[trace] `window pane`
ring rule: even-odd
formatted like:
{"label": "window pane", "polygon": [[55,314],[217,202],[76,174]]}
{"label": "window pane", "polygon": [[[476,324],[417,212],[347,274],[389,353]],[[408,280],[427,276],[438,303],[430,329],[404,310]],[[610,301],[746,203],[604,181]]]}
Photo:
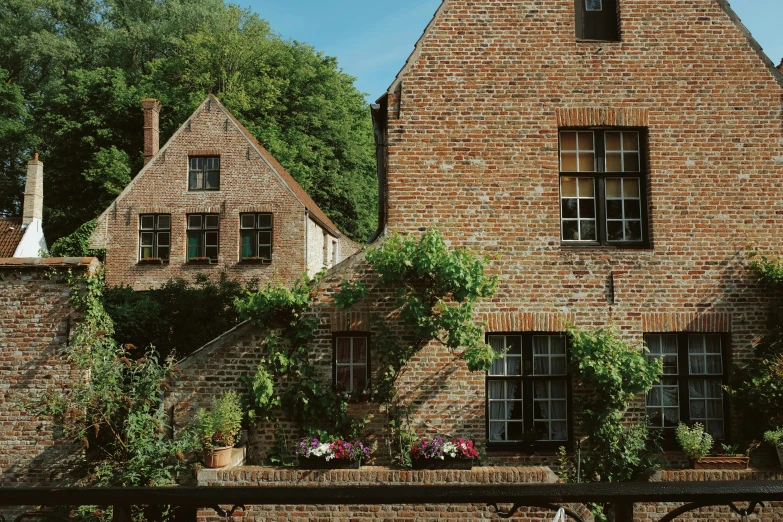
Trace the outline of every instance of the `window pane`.
{"label": "window pane", "polygon": [[624,153],[624,172],[639,172],[639,153]]}
{"label": "window pane", "polygon": [[214,190],[219,188],[219,172],[208,171],[206,175],[206,181],[205,188]]}
{"label": "window pane", "polygon": [[350,371],[350,367],[346,366],[338,366],[336,369],[336,387],[337,391],[350,391],[351,386]]}
{"label": "window pane", "polygon": [[522,354],[521,347],[521,338],[518,336],[506,336],[506,345],[507,353],[512,354]]}
{"label": "window pane", "polygon": [[521,357],[513,356],[506,356],[507,364],[507,371],[506,375],[512,375],[510,376],[518,375],[522,375],[522,362]]}
{"label": "window pane", "polygon": [[165,261],[169,260],[169,258],[170,250],[168,246],[163,247],[159,246],[158,249],[158,257]]}
{"label": "window pane", "polygon": [[549,336],[550,344],[550,353],[555,354],[565,354],[565,338],[561,336]]}
{"label": "window pane", "polygon": [[170,244],[170,234],[167,232],[163,233],[158,233],[157,235],[157,239],[158,247],[165,246],[169,246]]}
{"label": "window pane", "polygon": [[563,241],[574,241],[579,240],[579,228],[578,221],[575,220],[567,221],[564,220],[562,225],[563,233]]}
{"label": "window pane", "polygon": [[579,199],[579,218],[595,218],[595,207],[593,199]]}
{"label": "window pane", "polygon": [[354,350],[354,363],[366,363],[366,338],[356,337],[358,338],[353,338]]}
{"label": "window pane", "polygon": [[201,234],[198,232],[189,232],[187,239],[188,241],[187,258],[189,260],[196,257],[200,257],[201,253]]}
{"label": "window pane", "polygon": [[259,214],[258,217],[258,228],[271,228],[272,226],[272,215],[270,214]]}
{"label": "window pane", "polygon": [[205,238],[205,247],[218,247],[218,232],[207,232],[204,234]]}
{"label": "window pane", "polygon": [[568,151],[576,151],[576,132],[572,131],[564,131],[560,133],[560,146],[561,150]]}
{"label": "window pane", "polygon": [[489,391],[489,399],[501,399],[505,398],[504,391],[505,389],[503,381],[490,381],[488,385]]}
{"label": "window pane", "polygon": [[200,215],[189,215],[188,218],[188,228],[191,229],[200,229],[202,226],[202,216]]}
{"label": "window pane", "polygon": [[190,161],[190,169],[193,170],[201,170],[203,167],[203,158],[191,158]]}
{"label": "window pane", "polygon": [[251,229],[255,228],[255,214],[243,214],[240,216],[241,222],[241,228],[246,229]]}
{"label": "window pane", "polygon": [[571,219],[579,217],[578,210],[578,199],[572,198],[562,199],[562,218]]}
{"label": "window pane", "polygon": [[617,153],[607,153],[606,158],[606,164],[605,168],[607,172],[623,172],[622,163],[622,158],[621,154]]}
{"label": "window pane", "polygon": [[595,154],[591,152],[589,153],[580,152],[578,155],[578,172],[595,172]]}
{"label": "window pane", "polygon": [[154,215],[141,215],[140,218],[140,228],[144,230],[149,230],[154,229]]}
{"label": "window pane", "polygon": [[619,151],[622,149],[621,144],[620,132],[605,132],[605,145],[606,151]]}
{"label": "window pane", "polygon": [[594,151],[593,140],[593,132],[578,132],[578,150],[583,151]]}
{"label": "window pane", "polygon": [[534,357],[534,375],[549,375],[550,373],[549,361],[548,357]]}
{"label": "window pane", "polygon": [[566,358],[563,356],[558,356],[550,358],[550,367],[551,375],[566,375]]}
{"label": "window pane", "polygon": [[259,246],[259,249],[258,256],[264,259],[270,260],[272,251],[271,246]]}
{"label": "window pane", "polygon": [[203,172],[199,171],[192,171],[189,176],[189,190],[198,190],[202,188]]}
{"label": "window pane", "polygon": [[602,0],[585,0],[586,4],[584,9],[589,12],[598,12],[602,11]]}
{"label": "window pane", "polygon": [[641,207],[640,200],[636,199],[632,199],[630,200],[624,200],[624,210],[626,219],[641,219]]}
{"label": "window pane", "polygon": [[580,198],[590,198],[594,197],[594,178],[578,178],[578,194]]}
{"label": "window pane", "polygon": [[140,236],[140,244],[142,247],[147,246],[152,247],[153,243],[154,233],[150,232],[143,232]]}
{"label": "window pane", "polygon": [[254,257],[254,238],[255,234],[253,230],[249,231],[241,231],[241,257],[243,258]]}
{"label": "window pane", "polygon": [[258,237],[259,245],[263,245],[266,246],[271,245],[272,239],[272,233],[268,231],[260,231],[262,232],[258,232]]}
{"label": "window pane", "polygon": [[606,200],[606,211],[607,219],[616,219],[621,220],[623,217],[622,208],[622,200]]}
{"label": "window pane", "polygon": [[572,198],[577,196],[577,185],[576,178],[572,177],[562,177],[561,180],[561,198]]}
{"label": "window pane", "polygon": [[561,165],[560,170],[563,172],[577,172],[577,158],[576,153],[572,152],[562,152],[561,155]]}
{"label": "window pane", "polygon": [[158,215],[158,223],[157,228],[160,230],[169,230],[170,228],[170,219],[171,221],[170,215],[166,214],[162,215]]}
{"label": "window pane", "polygon": [[584,241],[596,241],[597,239],[595,225],[595,221],[586,220],[582,220],[580,224],[581,226],[581,235],[580,239]]}
{"label": "window pane", "polygon": [[506,422],[490,422],[489,436],[490,440],[495,441],[506,441]]}
{"label": "window pane", "polygon": [[366,382],[366,367],[360,366],[353,366],[353,385],[351,391],[354,392],[360,392],[364,391],[367,387]]}
{"label": "window pane", "polygon": [[351,351],[351,338],[347,337],[341,337],[337,339],[336,354],[336,359],[337,363],[350,363]]}
{"label": "window pane", "polygon": [[219,227],[219,219],[218,215],[210,214],[212,215],[206,215],[205,218],[204,224],[206,229],[214,229]]}
{"label": "window pane", "polygon": [[140,256],[141,259],[145,259],[152,258],[153,256],[153,249],[150,245],[150,247],[141,247]]}
{"label": "window pane", "polygon": [[611,178],[606,180],[606,194],[607,198],[620,198],[622,195],[621,180],[616,178]]}
{"label": "window pane", "polygon": [[522,440],[523,436],[523,424],[520,422],[507,422],[508,431],[507,436],[509,441],[518,441]]}
{"label": "window pane", "polygon": [[639,198],[639,178],[624,178],[622,183],[623,187],[623,195],[628,198]]}
{"label": "window pane", "polygon": [[626,151],[639,151],[639,132],[623,132],[623,149]]}
{"label": "window pane", "polygon": [[205,257],[208,257],[213,260],[217,260],[218,255],[218,251],[217,247],[205,247]]}
{"label": "window pane", "polygon": [[625,221],[625,241],[642,241],[642,229],[640,221]]}

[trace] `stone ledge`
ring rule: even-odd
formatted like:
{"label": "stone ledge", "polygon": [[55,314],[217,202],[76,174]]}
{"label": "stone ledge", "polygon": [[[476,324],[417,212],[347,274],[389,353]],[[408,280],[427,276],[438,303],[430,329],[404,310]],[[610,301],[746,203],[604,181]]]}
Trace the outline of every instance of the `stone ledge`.
{"label": "stone ledge", "polygon": [[471,470],[407,470],[376,466],[365,466],[357,470],[311,470],[249,466],[212,470],[214,474],[201,476],[205,469],[198,473],[198,486],[323,486],[331,484],[348,485],[379,486],[411,484],[447,484],[454,483],[465,484],[554,483],[558,481],[556,474],[548,467],[475,467]]}
{"label": "stone ledge", "polygon": [[783,469],[751,469],[744,470],[700,470],[690,469],[668,470],[660,470],[652,477],[652,481],[668,482],[719,481],[734,481],[741,480],[756,481],[783,480]]}
{"label": "stone ledge", "polygon": [[0,258],[0,268],[49,268],[64,267],[68,268],[79,267],[84,267],[92,271],[100,266],[100,261],[94,257],[69,257],[47,258],[36,257],[34,258]]}

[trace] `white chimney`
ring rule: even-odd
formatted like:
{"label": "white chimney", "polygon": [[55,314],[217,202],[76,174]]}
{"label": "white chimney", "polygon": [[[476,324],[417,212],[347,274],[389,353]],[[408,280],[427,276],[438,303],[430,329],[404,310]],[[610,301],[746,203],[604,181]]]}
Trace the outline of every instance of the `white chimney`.
{"label": "white chimney", "polygon": [[23,226],[30,225],[35,219],[40,223],[42,219],[43,207],[43,163],[38,160],[38,155],[36,152],[32,161],[28,162],[27,176],[24,195],[23,214]]}

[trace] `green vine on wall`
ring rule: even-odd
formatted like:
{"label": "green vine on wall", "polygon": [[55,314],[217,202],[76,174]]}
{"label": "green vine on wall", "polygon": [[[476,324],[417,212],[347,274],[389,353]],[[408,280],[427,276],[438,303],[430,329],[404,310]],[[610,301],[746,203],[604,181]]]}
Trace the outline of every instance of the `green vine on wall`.
{"label": "green vine on wall", "polygon": [[482,298],[491,298],[496,288],[497,278],[486,274],[484,266],[489,260],[463,249],[450,250],[438,230],[432,229],[423,233],[420,237],[392,234],[378,247],[365,250],[365,260],[379,277],[377,283],[370,288],[358,281],[343,281],[335,297],[335,306],[348,310],[365,298],[388,289],[394,292],[395,308],[406,336],[397,335],[387,324],[377,320],[373,322],[373,358],[381,362],[376,378],[373,382],[373,393],[376,399],[384,405],[387,414],[391,441],[396,453],[393,458],[402,464],[409,464],[408,448],[414,435],[407,426],[408,408],[397,396],[397,383],[411,358],[423,348],[434,341],[454,352],[458,352],[470,371],[487,371],[494,360],[503,355],[494,351],[484,340],[484,327],[474,319],[475,304]]}
{"label": "green vine on wall", "polygon": [[[268,353],[259,362],[254,375],[247,380],[251,406],[251,420],[259,419],[270,420],[281,410],[298,424],[303,435],[324,438],[335,436],[356,438],[366,422],[362,419],[353,419],[347,414],[348,404],[344,398],[332,391],[331,386],[318,375],[311,359],[310,345],[318,319],[309,313],[317,285],[323,277],[322,272],[313,278],[303,276],[290,288],[270,284],[258,292],[250,292],[235,301],[235,306],[243,318],[250,320],[263,331],[267,332],[264,343]],[[273,451],[272,460],[277,463],[283,462],[285,456]],[[284,441],[277,440],[277,448],[285,447]],[[276,393],[275,386],[282,386],[282,393]]]}

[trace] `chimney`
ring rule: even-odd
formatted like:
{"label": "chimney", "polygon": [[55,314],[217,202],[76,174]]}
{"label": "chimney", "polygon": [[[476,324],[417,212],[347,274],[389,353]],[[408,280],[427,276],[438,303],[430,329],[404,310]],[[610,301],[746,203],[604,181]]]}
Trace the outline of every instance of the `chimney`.
{"label": "chimney", "polygon": [[146,98],[141,101],[144,112],[144,164],[146,165],[159,150],[159,114],[162,106],[159,100],[151,98]]}
{"label": "chimney", "polygon": [[43,199],[43,163],[39,161],[37,152],[32,161],[28,162],[27,176],[24,195],[23,214],[23,226],[31,224],[35,219],[42,221]]}

